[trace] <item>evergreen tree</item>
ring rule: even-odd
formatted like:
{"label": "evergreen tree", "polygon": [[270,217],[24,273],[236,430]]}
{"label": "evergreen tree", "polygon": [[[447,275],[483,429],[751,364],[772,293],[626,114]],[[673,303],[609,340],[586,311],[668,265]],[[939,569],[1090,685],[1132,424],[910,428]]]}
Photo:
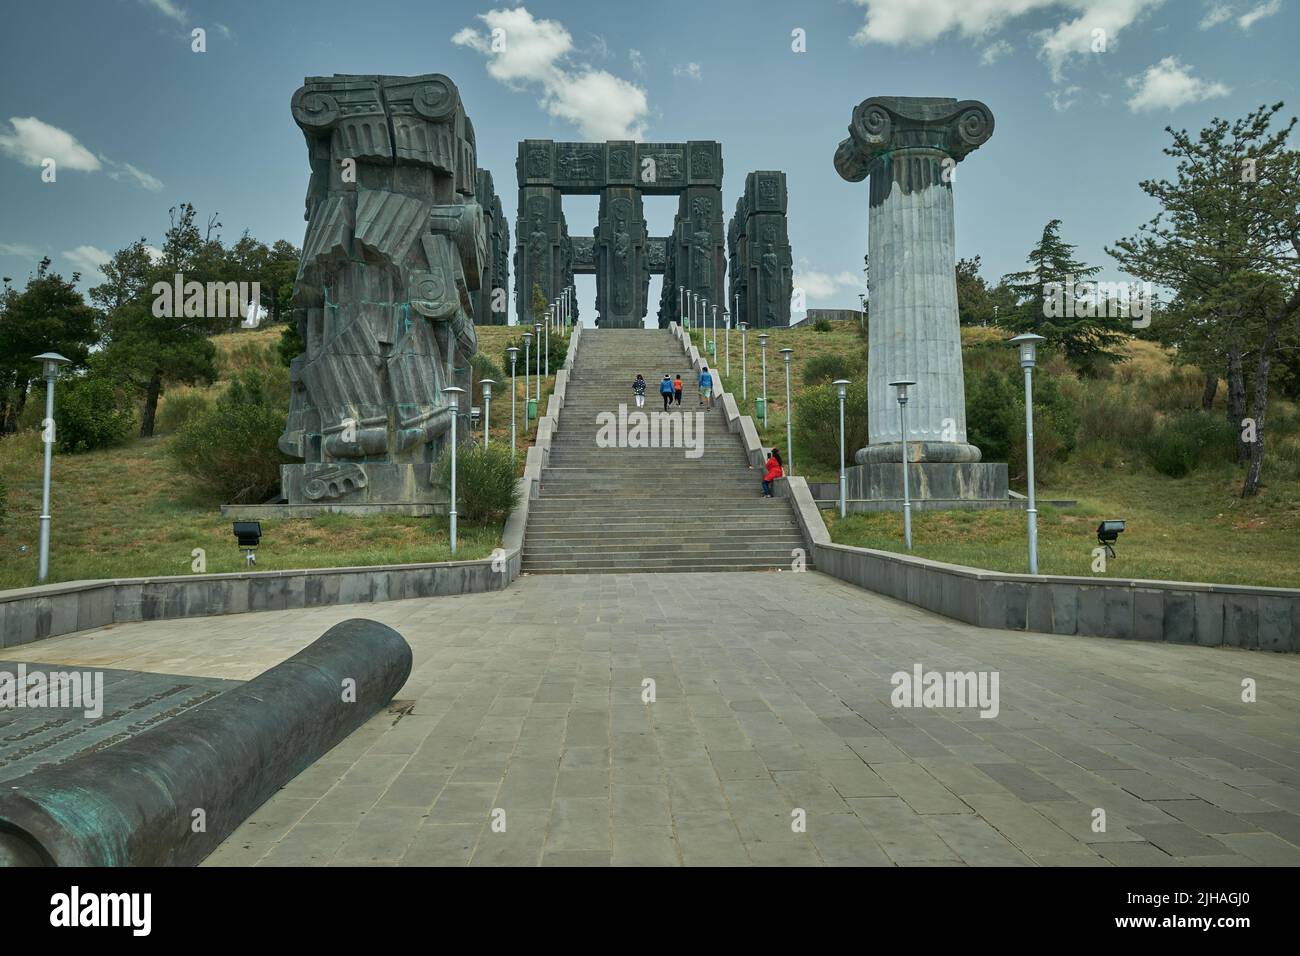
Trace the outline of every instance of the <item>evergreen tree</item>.
{"label": "evergreen tree", "polygon": [[1075,246],[1065,242],[1059,235],[1061,220],[1053,219],[1045,227],[1038,243],[1026,257],[1031,269],[1005,276],[1002,283],[1014,298],[1008,309],[998,309],[998,324],[1015,333],[1035,333],[1046,337],[1045,347],[1059,349],[1070,363],[1081,372],[1093,371],[1100,362],[1122,361],[1126,356],[1117,349],[1129,338],[1126,318],[1097,315],[1099,299],[1090,280],[1101,271],[1100,267],[1088,265],[1074,257]]}
{"label": "evergreen tree", "polygon": [[50,270],[51,260],[47,257],[41,260],[23,292],[15,291],[6,279],[0,301],[0,431],[13,433],[33,386],[41,381],[41,366],[32,360],[33,356],[49,351],[60,353],[71,360],[73,369],[85,367],[92,347],[100,340],[99,312],[87,304],[75,285],[81,277],[75,272],[69,280]]}
{"label": "evergreen tree", "polygon": [[1228,416],[1239,435],[1238,458],[1250,460],[1241,493],[1244,498],[1258,493],[1263,459],[1271,375],[1280,344],[1295,336],[1300,315],[1300,152],[1287,146],[1296,118],[1275,131],[1271,123],[1283,103],[1255,110],[1233,123],[1217,118],[1196,136],[1166,127],[1174,143],[1163,151],[1177,161],[1176,178],[1141,182],[1142,191],[1159,202],[1162,210],[1133,237],[1121,239],[1110,252],[1128,272],[1173,290],[1177,307],[1167,310],[1165,340],[1186,350],[1187,358],[1211,374],[1224,367],[1228,383]]}

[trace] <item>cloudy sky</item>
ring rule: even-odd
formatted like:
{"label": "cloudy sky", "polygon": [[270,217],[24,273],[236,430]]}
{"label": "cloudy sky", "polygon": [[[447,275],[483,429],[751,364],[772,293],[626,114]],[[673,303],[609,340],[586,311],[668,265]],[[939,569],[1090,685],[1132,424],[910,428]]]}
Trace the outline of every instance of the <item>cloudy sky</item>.
{"label": "cloudy sky", "polygon": [[[172,204],[193,201],[203,217],[218,211],[228,240],[246,228],[263,241],[303,241],[302,204],[308,173],[303,140],[289,113],[289,99],[306,74],[444,72],[456,80],[479,136],[479,164],[491,170],[513,225],[515,144],[522,138],[683,140],[716,138],[723,146],[725,209],[732,210],[748,170],[782,168],[790,178],[790,226],[797,276],[811,307],[855,307],[866,243],[867,187],[839,180],[830,161],[857,102],[874,95],[949,96],[984,100],[996,116],[995,136],[960,166],[955,180],[959,255],[981,255],[989,279],[1018,268],[1049,218],[1062,218],[1064,237],[1118,279],[1102,247],[1134,229],[1154,211],[1136,183],[1169,172],[1164,126],[1198,129],[1214,116],[1238,117],[1260,104],[1286,100],[1288,116],[1300,111],[1293,43],[1300,34],[1300,0],[662,0],[646,5],[606,0],[534,0],[522,6],[450,0],[45,0],[0,11],[0,272],[22,284],[42,254],[93,282],[108,253],[142,236],[157,244]],[[596,220],[597,197],[566,197],[570,234],[589,234]],[[656,197],[645,202],[651,234],[669,233],[676,200]],[[578,278],[585,316],[593,315],[594,278]],[[57,160],[55,183],[41,180],[46,157]],[[192,51],[194,28],[205,30],[206,52]],[[493,50],[493,29],[506,30],[506,52]]]}

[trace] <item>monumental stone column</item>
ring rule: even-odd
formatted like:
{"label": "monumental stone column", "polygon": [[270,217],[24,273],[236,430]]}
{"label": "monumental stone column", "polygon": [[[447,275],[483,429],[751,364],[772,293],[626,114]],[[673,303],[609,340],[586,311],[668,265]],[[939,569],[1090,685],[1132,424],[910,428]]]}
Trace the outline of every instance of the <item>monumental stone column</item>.
{"label": "monumental stone column", "polygon": [[647,237],[641,194],[634,186],[610,186],[601,191],[598,226],[594,233],[597,283],[597,323],[600,328],[642,328],[646,310],[644,277],[648,276]]}
{"label": "monumental stone column", "polygon": [[898,407],[889,381],[914,379],[907,411],[909,459],[916,462],[980,462],[980,450],[967,442],[962,361],[955,283],[955,229],[952,184],[956,164],[991,137],[995,121],[988,107],[979,101],[918,97],[872,97],[854,108],[849,137],[840,143],[833,162],[842,178],[855,183],[869,177],[869,272],[870,308],[868,393],[869,409],[869,447],[857,451],[856,460],[863,464],[902,461]]}

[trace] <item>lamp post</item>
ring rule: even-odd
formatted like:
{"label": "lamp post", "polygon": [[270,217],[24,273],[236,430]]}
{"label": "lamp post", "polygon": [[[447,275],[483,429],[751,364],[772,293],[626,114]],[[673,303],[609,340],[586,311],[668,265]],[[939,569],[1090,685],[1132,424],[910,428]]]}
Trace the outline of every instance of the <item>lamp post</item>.
{"label": "lamp post", "polygon": [[910,380],[899,380],[888,384],[895,388],[899,407],[902,466],[904,498],[903,510],[904,514],[904,537],[907,550],[912,550],[910,486],[909,479],[907,435],[905,421],[905,407],[908,401],[908,387],[917,383]]}
{"label": "lamp post", "polygon": [[490,405],[492,394],[492,387],[497,383],[489,378],[484,378],[481,382],[484,407],[483,418],[483,444],[486,449],[489,443],[490,419]]}
{"label": "lamp post", "polygon": [[711,305],[712,313],[712,329],[713,329],[711,354],[716,358],[717,346],[717,304]]}
{"label": "lamp post", "polygon": [[543,344],[542,325],[539,323],[535,323],[534,330],[538,347],[538,352],[535,371],[537,410],[537,417],[540,418],[541,402],[540,404],[542,385],[542,360]]}
{"label": "lamp post", "polygon": [[1008,343],[1018,347],[1021,367],[1024,371],[1025,397],[1027,477],[1028,495],[1026,512],[1029,561],[1029,574],[1038,575],[1038,560],[1034,466],[1032,376],[1036,361],[1036,350],[1039,343],[1045,341],[1045,337],[1030,333],[1025,333],[1011,338]]}
{"label": "lamp post", "polygon": [[866,295],[859,293],[860,305],[860,328],[865,330],[866,308],[866,303],[867,299]]}
{"label": "lamp post", "polygon": [[456,386],[448,386],[442,391],[450,397],[453,413],[451,418],[450,435],[450,447],[451,455],[450,478],[449,521],[450,550],[453,558],[456,552],[457,540],[456,481],[457,457],[457,438],[456,421],[458,417],[460,394],[464,393],[464,389]]}
{"label": "lamp post", "polygon": [[759,335],[760,341],[762,364],[762,385],[763,413],[763,428],[766,429],[768,425],[768,398],[766,384],[766,347],[769,336],[766,332]]}
{"label": "lamp post", "polygon": [[529,426],[527,413],[528,403],[531,398],[530,371],[530,347],[533,336],[531,332],[525,332],[522,336],[525,342],[525,435],[527,435]]}
{"label": "lamp post", "polygon": [[511,370],[511,450],[512,458],[516,455],[517,449],[516,426],[517,417],[516,406],[517,393],[516,378],[516,362],[519,348],[511,345],[507,350],[510,356]]}
{"label": "lamp post", "polygon": [[741,334],[742,370],[742,401],[747,401],[747,368],[746,345],[746,335],[748,327],[748,323],[741,321],[738,326]]}
{"label": "lamp post", "polygon": [[846,483],[845,414],[845,404],[847,393],[847,387],[850,381],[846,379],[838,379],[831,383],[837,386],[839,402],[839,462],[840,518],[846,517]]}
{"label": "lamp post", "polygon": [[725,354],[724,371],[724,375],[729,378],[730,370],[729,362],[730,358],[729,335],[731,324],[731,315],[724,315],[725,330],[724,333],[724,348]]}
{"label": "lamp post", "polygon": [[686,316],[685,293],[685,286],[679,286],[679,324],[685,325]]}
{"label": "lamp post", "polygon": [[780,350],[784,360],[785,374],[787,427],[787,457],[786,470],[787,474],[793,474],[792,455],[792,411],[790,389],[790,369],[792,358],[793,348],[787,347]]}
{"label": "lamp post", "polygon": [[55,428],[53,416],[53,400],[55,384],[60,366],[69,364],[71,360],[54,351],[35,356],[34,360],[42,363],[44,379],[46,383],[46,410],[43,425],[44,462],[42,504],[39,520],[39,541],[38,584],[44,584],[48,575],[49,547],[50,533],[52,448],[55,440]]}
{"label": "lamp post", "polygon": [[690,294],[690,320],[688,324],[688,329],[694,329],[697,324],[696,318],[698,313],[698,294],[693,291]]}

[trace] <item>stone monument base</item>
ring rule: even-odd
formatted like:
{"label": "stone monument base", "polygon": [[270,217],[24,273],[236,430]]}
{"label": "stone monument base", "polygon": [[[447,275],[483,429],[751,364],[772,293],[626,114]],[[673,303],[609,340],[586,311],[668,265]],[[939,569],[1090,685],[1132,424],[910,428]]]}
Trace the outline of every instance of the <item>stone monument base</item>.
{"label": "stone monument base", "polygon": [[[929,499],[958,500],[1008,500],[1008,465],[1003,463],[968,462],[964,463],[914,462],[908,465],[909,494],[914,501]],[[847,499],[882,500],[903,499],[902,464],[897,462],[856,465],[846,469],[846,495]]]}
{"label": "stone monument base", "polygon": [[319,463],[296,463],[281,465],[281,495],[291,505],[349,505],[434,504],[447,502],[447,490],[435,481],[433,463],[405,463],[335,461]]}
{"label": "stone monument base", "polygon": [[[977,447],[966,443],[948,442],[909,441],[907,445],[908,459],[913,462],[952,463],[978,463],[981,459],[981,452]],[[902,444],[897,441],[870,445],[857,450],[854,457],[857,463],[863,465],[879,463],[902,463]]]}

